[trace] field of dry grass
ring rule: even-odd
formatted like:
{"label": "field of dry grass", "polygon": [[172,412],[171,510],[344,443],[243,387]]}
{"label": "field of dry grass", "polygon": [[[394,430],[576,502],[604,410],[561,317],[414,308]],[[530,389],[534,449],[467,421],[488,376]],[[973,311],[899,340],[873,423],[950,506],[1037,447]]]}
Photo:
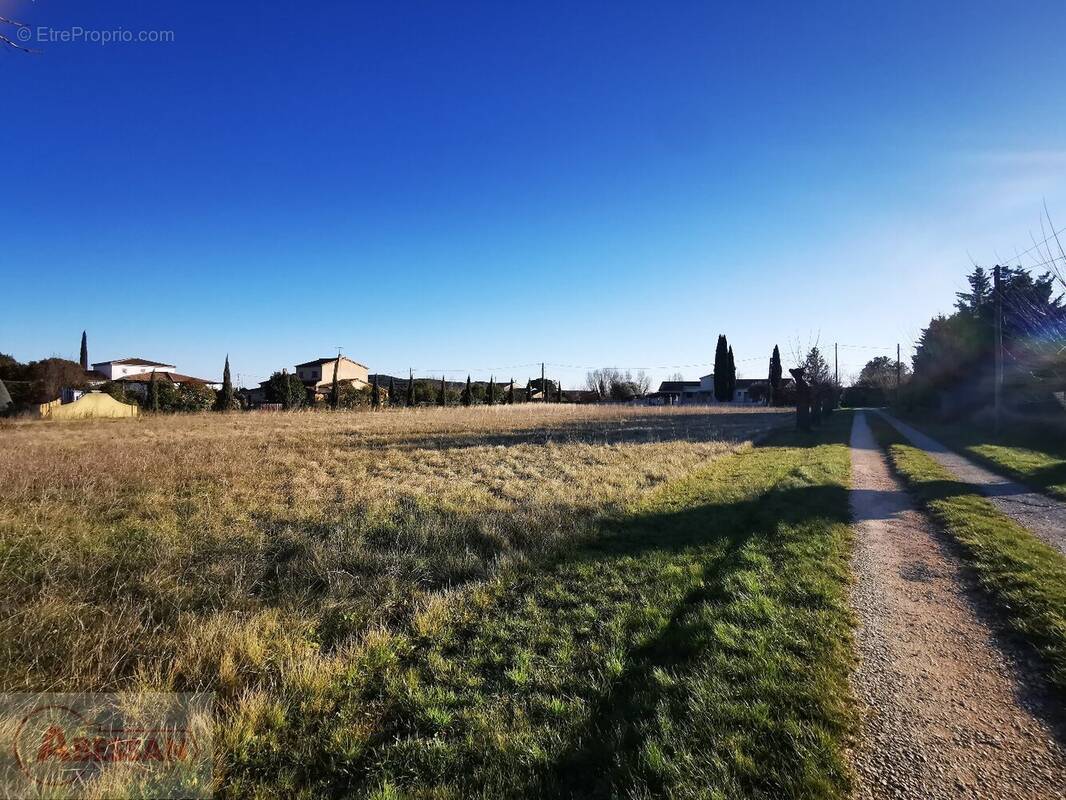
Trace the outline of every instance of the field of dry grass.
{"label": "field of dry grass", "polygon": [[71,423],[5,423],[0,432],[0,679],[4,690],[206,689],[216,692],[224,712],[223,747],[234,747],[278,707],[278,696],[324,697],[335,680],[379,642],[407,629],[429,630],[457,596],[468,597],[493,576],[535,562],[589,535],[598,519],[622,514],[650,489],[687,473],[786,419],[773,409],[722,410],[548,405],[396,412],[205,415]]}

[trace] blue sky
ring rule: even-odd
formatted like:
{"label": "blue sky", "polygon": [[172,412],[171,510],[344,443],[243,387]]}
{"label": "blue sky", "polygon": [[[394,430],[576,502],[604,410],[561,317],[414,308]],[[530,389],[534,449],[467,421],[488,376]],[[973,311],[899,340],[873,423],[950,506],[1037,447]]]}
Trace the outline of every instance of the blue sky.
{"label": "blue sky", "polygon": [[[679,370],[692,379],[708,371],[718,333],[727,333],[744,376],[761,376],[774,343],[786,357],[814,342],[841,342],[841,370],[854,373],[882,347],[910,344],[933,313],[948,310],[972,259],[989,264],[1030,246],[1046,203],[1058,226],[1066,225],[1066,107],[1062,102],[1066,3],[954,3],[378,3],[79,2],[0,0],[0,14],[30,23],[39,55],[0,52],[5,108],[0,349],[22,359],[76,355],[82,329],[88,329],[92,360],[135,355],[174,363],[190,374],[217,377],[226,353],[246,384],[343,346],[346,353],[382,372],[455,370],[450,376],[526,378],[543,359],[568,387],[582,384],[586,366],[649,366],[656,380]],[[84,30],[173,31],[170,43],[48,41],[78,26]]]}

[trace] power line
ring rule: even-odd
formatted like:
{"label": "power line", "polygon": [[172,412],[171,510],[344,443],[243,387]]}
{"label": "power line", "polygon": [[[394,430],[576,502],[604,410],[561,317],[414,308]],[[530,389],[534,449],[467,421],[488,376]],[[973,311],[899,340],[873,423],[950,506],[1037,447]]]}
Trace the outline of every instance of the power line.
{"label": "power line", "polygon": [[[1036,243],[1028,249],[1016,255],[1016,259],[1020,261],[1021,257],[1039,248],[1061,234],[1066,233],[1066,226],[1065,226],[1056,231],[1053,231],[1041,241]],[[1061,258],[1054,258],[1053,260],[1061,260]]]}

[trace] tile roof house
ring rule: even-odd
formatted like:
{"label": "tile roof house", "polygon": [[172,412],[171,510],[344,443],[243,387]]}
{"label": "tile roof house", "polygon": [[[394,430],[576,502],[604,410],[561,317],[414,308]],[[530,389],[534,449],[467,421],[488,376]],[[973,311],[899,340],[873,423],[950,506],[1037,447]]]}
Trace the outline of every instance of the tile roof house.
{"label": "tile roof house", "polygon": [[[334,365],[337,364],[338,382],[350,385],[357,389],[363,388],[369,385],[368,367],[344,356],[321,358],[295,365],[294,373],[316,400],[321,400],[327,396],[332,388]],[[250,389],[247,394],[250,403],[258,405],[267,402],[267,381],[261,381],[258,387]]]}
{"label": "tile roof house", "polygon": [[368,369],[365,365],[343,356],[322,358],[296,365],[295,370],[297,376],[309,389],[313,389],[317,392],[331,389],[335,364],[337,365],[338,381],[350,384],[356,388],[362,388],[369,384]]}
{"label": "tile roof house", "polygon": [[175,365],[138,358],[125,358],[114,360],[92,363],[93,372],[103,377],[104,380],[116,380],[125,376],[161,370],[172,371],[176,369]]}
{"label": "tile roof house", "polygon": [[116,379],[116,381],[127,385],[137,385],[146,387],[154,375],[156,381],[168,382],[175,385],[192,384],[199,384],[208,386],[216,389],[221,388],[221,382],[217,382],[173,372],[158,369],[152,371],[123,376]]}

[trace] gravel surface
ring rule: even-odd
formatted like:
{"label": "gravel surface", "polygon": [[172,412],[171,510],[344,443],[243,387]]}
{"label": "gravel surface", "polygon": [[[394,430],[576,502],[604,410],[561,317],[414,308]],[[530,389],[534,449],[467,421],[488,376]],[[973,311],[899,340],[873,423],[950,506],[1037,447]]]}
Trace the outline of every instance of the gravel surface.
{"label": "gravel surface", "polygon": [[990,611],[944,537],[915,507],[891,473],[862,412],[856,412],[852,436],[852,507],[857,537],[853,566],[856,578],[852,599],[860,624],[857,640],[860,664],[853,678],[854,691],[863,709],[863,723],[853,756],[859,779],[858,798],[911,798],[925,800],[965,798],[1013,799],[1066,798],[1066,734],[1061,713],[1023,650],[998,637],[989,623]]}
{"label": "gravel surface", "polygon": [[1066,503],[1056,500],[990,471],[946,447],[939,442],[889,414],[878,412],[916,447],[926,452],[960,480],[973,486],[992,501],[1003,513],[1016,521],[1035,535],[1066,555]]}

